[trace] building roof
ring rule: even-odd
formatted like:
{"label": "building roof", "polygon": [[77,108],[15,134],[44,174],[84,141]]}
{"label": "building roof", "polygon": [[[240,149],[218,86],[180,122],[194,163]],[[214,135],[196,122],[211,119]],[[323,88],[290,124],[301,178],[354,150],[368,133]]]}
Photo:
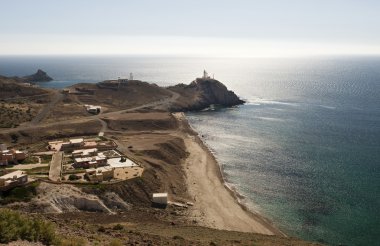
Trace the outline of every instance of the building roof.
{"label": "building roof", "polygon": [[81,143],[85,140],[83,138],[80,138],[76,139],[71,139],[69,140],[70,144],[74,144]]}
{"label": "building roof", "polygon": [[100,172],[112,171],[114,169],[112,167],[108,166],[103,166],[105,167],[100,167],[96,169],[97,172],[101,171]]}
{"label": "building roof", "polygon": [[86,103],[85,107],[87,111],[88,110],[93,109],[94,110],[101,109],[101,106],[97,105],[87,105]]}
{"label": "building roof", "polygon": [[97,146],[97,143],[94,141],[86,141],[85,143],[84,141],[84,146]]}
{"label": "building roof", "polygon": [[22,171],[18,170],[7,174],[0,177],[2,179],[12,179],[15,175],[18,178],[23,176],[28,175]]}
{"label": "building roof", "polygon": [[163,197],[167,197],[168,195],[168,193],[153,193],[153,198]]}
{"label": "building roof", "polygon": [[88,168],[90,169],[86,169],[86,173],[92,173],[96,172],[96,169],[94,168]]}
{"label": "building roof", "polygon": [[123,162],[121,161],[121,157],[117,157],[119,158],[111,158],[107,160],[107,163],[112,167],[132,167],[139,166],[131,160],[126,158],[125,162]]}
{"label": "building roof", "polygon": [[82,155],[86,155],[94,152],[96,152],[99,150],[96,148],[92,148],[90,149],[83,149],[75,150],[71,153],[74,154],[78,154],[82,153]]}
{"label": "building roof", "polygon": [[102,108],[99,106],[91,106],[87,109],[90,110],[97,110]]}
{"label": "building roof", "polygon": [[86,173],[92,175],[90,174],[101,173],[111,171],[113,170],[113,168],[108,166],[104,167],[100,167],[95,169],[95,168],[86,169]]}
{"label": "building roof", "polygon": [[62,143],[64,142],[62,141],[52,141],[47,143],[49,143],[49,145],[55,144]]}
{"label": "building roof", "polygon": [[102,156],[96,156],[92,157],[81,157],[73,159],[76,160],[74,161],[78,163],[85,162],[93,162],[103,160],[107,159],[106,158]]}

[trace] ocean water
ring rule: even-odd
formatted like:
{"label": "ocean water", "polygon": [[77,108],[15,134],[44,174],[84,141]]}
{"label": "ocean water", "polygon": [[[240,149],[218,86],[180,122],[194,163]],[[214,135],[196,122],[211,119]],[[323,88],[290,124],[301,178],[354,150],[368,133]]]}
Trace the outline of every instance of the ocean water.
{"label": "ocean water", "polygon": [[253,210],[258,211],[270,219],[282,230],[289,235],[333,245],[379,245],[380,235],[380,57],[333,57],[285,59],[265,58],[195,58],[121,57],[0,57],[0,74],[10,76],[32,74],[40,67],[56,80],[42,85],[60,88],[79,82],[94,82],[120,77],[127,77],[132,71],[135,78],[165,86],[180,83],[189,83],[206,69],[240,96],[247,100],[246,104],[238,107],[187,113],[191,125],[201,134],[204,141],[214,153],[220,164],[227,182],[246,198],[242,201]]}

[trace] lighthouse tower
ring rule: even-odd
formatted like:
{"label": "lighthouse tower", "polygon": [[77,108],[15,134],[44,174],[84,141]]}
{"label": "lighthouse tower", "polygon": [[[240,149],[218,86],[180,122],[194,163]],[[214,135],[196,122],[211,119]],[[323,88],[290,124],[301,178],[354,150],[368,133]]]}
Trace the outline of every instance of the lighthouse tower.
{"label": "lighthouse tower", "polygon": [[203,75],[203,77],[201,78],[205,79],[209,79],[210,77],[207,72],[208,71],[204,70]]}

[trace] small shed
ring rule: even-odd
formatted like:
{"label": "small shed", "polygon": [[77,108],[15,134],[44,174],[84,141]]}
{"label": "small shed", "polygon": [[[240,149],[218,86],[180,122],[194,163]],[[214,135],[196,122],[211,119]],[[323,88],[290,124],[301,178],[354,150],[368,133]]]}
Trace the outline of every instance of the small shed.
{"label": "small shed", "polygon": [[154,193],[153,192],[152,201],[154,204],[167,205],[168,201],[168,193]]}

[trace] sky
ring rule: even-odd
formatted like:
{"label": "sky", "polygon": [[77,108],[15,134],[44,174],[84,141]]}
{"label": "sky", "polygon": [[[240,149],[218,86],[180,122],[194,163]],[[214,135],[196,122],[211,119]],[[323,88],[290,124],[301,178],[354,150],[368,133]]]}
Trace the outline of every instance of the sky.
{"label": "sky", "polygon": [[315,55],[380,55],[380,1],[376,0],[221,0],[69,0],[62,1],[54,0],[0,0],[0,55],[71,55],[80,54],[165,55],[216,56],[235,57],[273,57]]}

